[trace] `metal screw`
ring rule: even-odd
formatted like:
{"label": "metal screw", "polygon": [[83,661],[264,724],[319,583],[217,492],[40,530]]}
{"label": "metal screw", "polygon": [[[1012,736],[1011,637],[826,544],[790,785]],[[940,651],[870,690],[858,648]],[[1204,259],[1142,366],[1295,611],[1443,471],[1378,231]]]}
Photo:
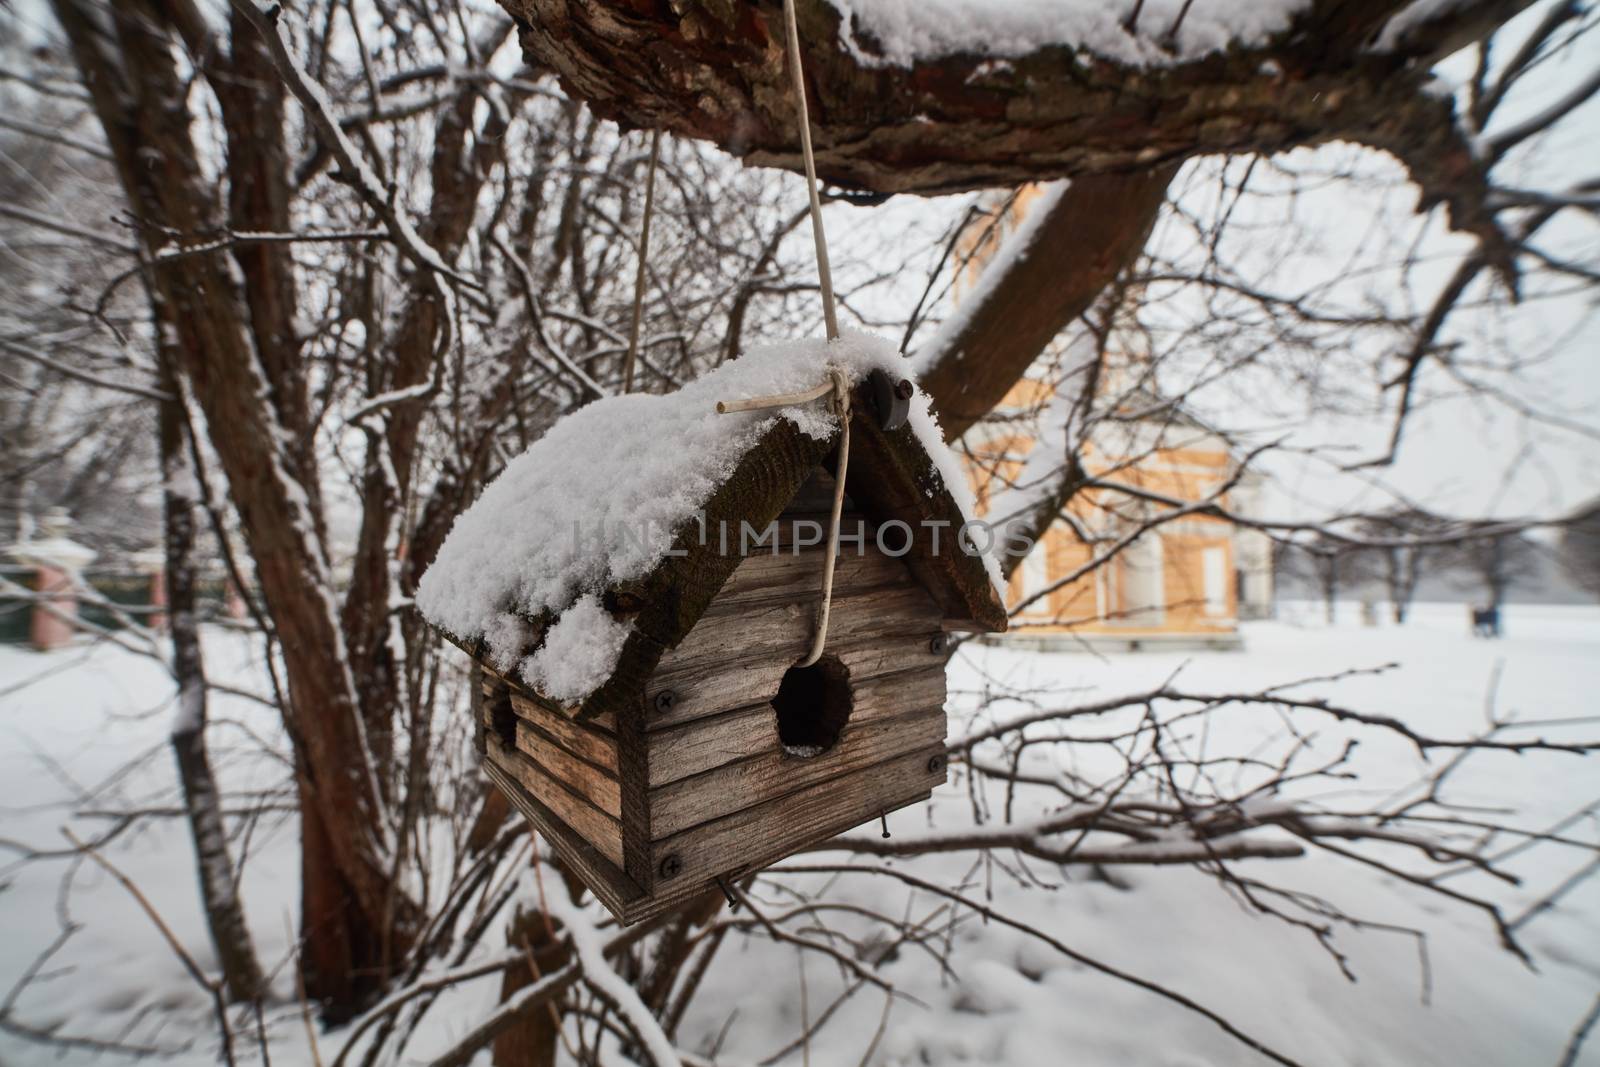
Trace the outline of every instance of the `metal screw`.
{"label": "metal screw", "polygon": [[928,773],[939,773],[944,769],[946,761],[946,757],[941,754],[930,757],[927,764]]}
{"label": "metal screw", "polygon": [[894,390],[896,395],[902,399],[908,400],[914,395],[915,389],[914,383],[908,379],[901,379],[895,386]]}
{"label": "metal screw", "polygon": [[663,859],[659,867],[659,875],[664,878],[673,878],[682,872],[683,866],[681,858],[676,854],[671,854]]}
{"label": "metal screw", "polygon": [[656,711],[664,713],[671,710],[676,704],[678,699],[677,694],[669,688],[657,693],[654,699],[654,707]]}
{"label": "metal screw", "polygon": [[930,652],[935,655],[944,655],[949,649],[949,640],[948,635],[942,633],[936,635],[930,639],[928,647]]}

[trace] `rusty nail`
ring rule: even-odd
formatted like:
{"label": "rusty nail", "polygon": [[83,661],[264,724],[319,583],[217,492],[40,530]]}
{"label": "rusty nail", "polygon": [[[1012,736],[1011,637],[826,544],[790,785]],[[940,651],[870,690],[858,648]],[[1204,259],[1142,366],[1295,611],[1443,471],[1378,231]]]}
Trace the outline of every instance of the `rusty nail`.
{"label": "rusty nail", "polygon": [[677,694],[669,688],[657,693],[654,699],[655,710],[663,713],[671,710],[677,702]]}
{"label": "rusty nail", "polygon": [[676,854],[671,854],[663,859],[659,867],[659,875],[664,878],[672,878],[681,873],[683,865],[680,857]]}
{"label": "rusty nail", "polygon": [[939,754],[930,757],[927,764],[927,768],[930,773],[937,773],[943,770],[945,766],[946,759],[944,755]]}
{"label": "rusty nail", "polygon": [[914,395],[915,387],[912,381],[908,379],[902,379],[895,385],[895,392],[898,397],[902,399],[909,399]]}

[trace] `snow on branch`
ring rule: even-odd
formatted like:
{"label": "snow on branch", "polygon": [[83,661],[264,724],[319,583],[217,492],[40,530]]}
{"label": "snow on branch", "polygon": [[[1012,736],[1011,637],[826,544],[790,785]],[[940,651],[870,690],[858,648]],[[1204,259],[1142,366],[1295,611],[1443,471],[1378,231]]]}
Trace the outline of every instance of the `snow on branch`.
{"label": "snow on branch", "polygon": [[606,960],[601,936],[581,909],[560,893],[544,897],[552,917],[563,924],[575,950],[585,981],[621,1015],[639,1039],[655,1067],[681,1067],[681,1060],[672,1043],[653,1014],[644,1003],[635,987],[620,977]]}
{"label": "snow on branch", "polygon": [[[405,212],[399,208],[397,187],[384,184],[344,129],[335,108],[323,88],[296,59],[280,25],[283,10],[279,4],[263,11],[253,0],[234,0],[234,5],[264,37],[275,64],[289,88],[304,108],[309,122],[331,150],[349,182],[389,231],[404,254],[419,268],[473,289],[482,287],[476,281],[453,270],[419,234]],[[448,306],[442,320],[450,321]]]}

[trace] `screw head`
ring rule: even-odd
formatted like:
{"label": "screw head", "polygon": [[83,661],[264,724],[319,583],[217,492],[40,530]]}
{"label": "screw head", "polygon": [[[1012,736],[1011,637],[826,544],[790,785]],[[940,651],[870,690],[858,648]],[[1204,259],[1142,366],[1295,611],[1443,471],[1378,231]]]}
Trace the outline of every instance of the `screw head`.
{"label": "screw head", "polygon": [[658,871],[662,878],[673,878],[682,872],[683,866],[681,858],[676,854],[670,854],[661,861]]}
{"label": "screw head", "polygon": [[941,633],[931,637],[928,645],[930,653],[937,655],[944,655],[949,651],[950,643],[948,635]]}
{"label": "screw head", "polygon": [[653,702],[656,712],[668,712],[676,705],[678,698],[676,693],[669,689],[658,692],[655,696]]}
{"label": "screw head", "polygon": [[914,383],[908,379],[901,379],[896,384],[894,388],[895,394],[901,399],[908,400],[914,395],[915,389]]}
{"label": "screw head", "polygon": [[930,757],[927,763],[927,768],[930,773],[938,773],[944,770],[946,763],[946,757],[942,754],[937,754]]}

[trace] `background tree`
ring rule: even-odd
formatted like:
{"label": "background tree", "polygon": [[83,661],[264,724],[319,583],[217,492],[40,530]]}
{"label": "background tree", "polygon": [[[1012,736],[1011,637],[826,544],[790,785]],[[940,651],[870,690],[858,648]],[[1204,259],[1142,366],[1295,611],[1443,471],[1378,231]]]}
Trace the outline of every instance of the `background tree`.
{"label": "background tree", "polygon": [[1584,508],[1562,528],[1560,543],[1560,558],[1567,574],[1574,582],[1600,597],[1600,505],[1591,505]]}
{"label": "background tree", "polygon": [[1464,586],[1475,587],[1483,594],[1482,606],[1498,609],[1502,607],[1510,590],[1519,582],[1541,574],[1544,550],[1520,532],[1489,532],[1472,534],[1451,547],[1448,557]]}
{"label": "background tree", "polygon": [[1372,552],[1382,561],[1379,570],[1388,593],[1393,622],[1404,625],[1419,582],[1440,550],[1427,541],[1428,536],[1440,533],[1448,524],[1432,514],[1414,507],[1399,506],[1384,511],[1361,522],[1362,532],[1383,543]]}

